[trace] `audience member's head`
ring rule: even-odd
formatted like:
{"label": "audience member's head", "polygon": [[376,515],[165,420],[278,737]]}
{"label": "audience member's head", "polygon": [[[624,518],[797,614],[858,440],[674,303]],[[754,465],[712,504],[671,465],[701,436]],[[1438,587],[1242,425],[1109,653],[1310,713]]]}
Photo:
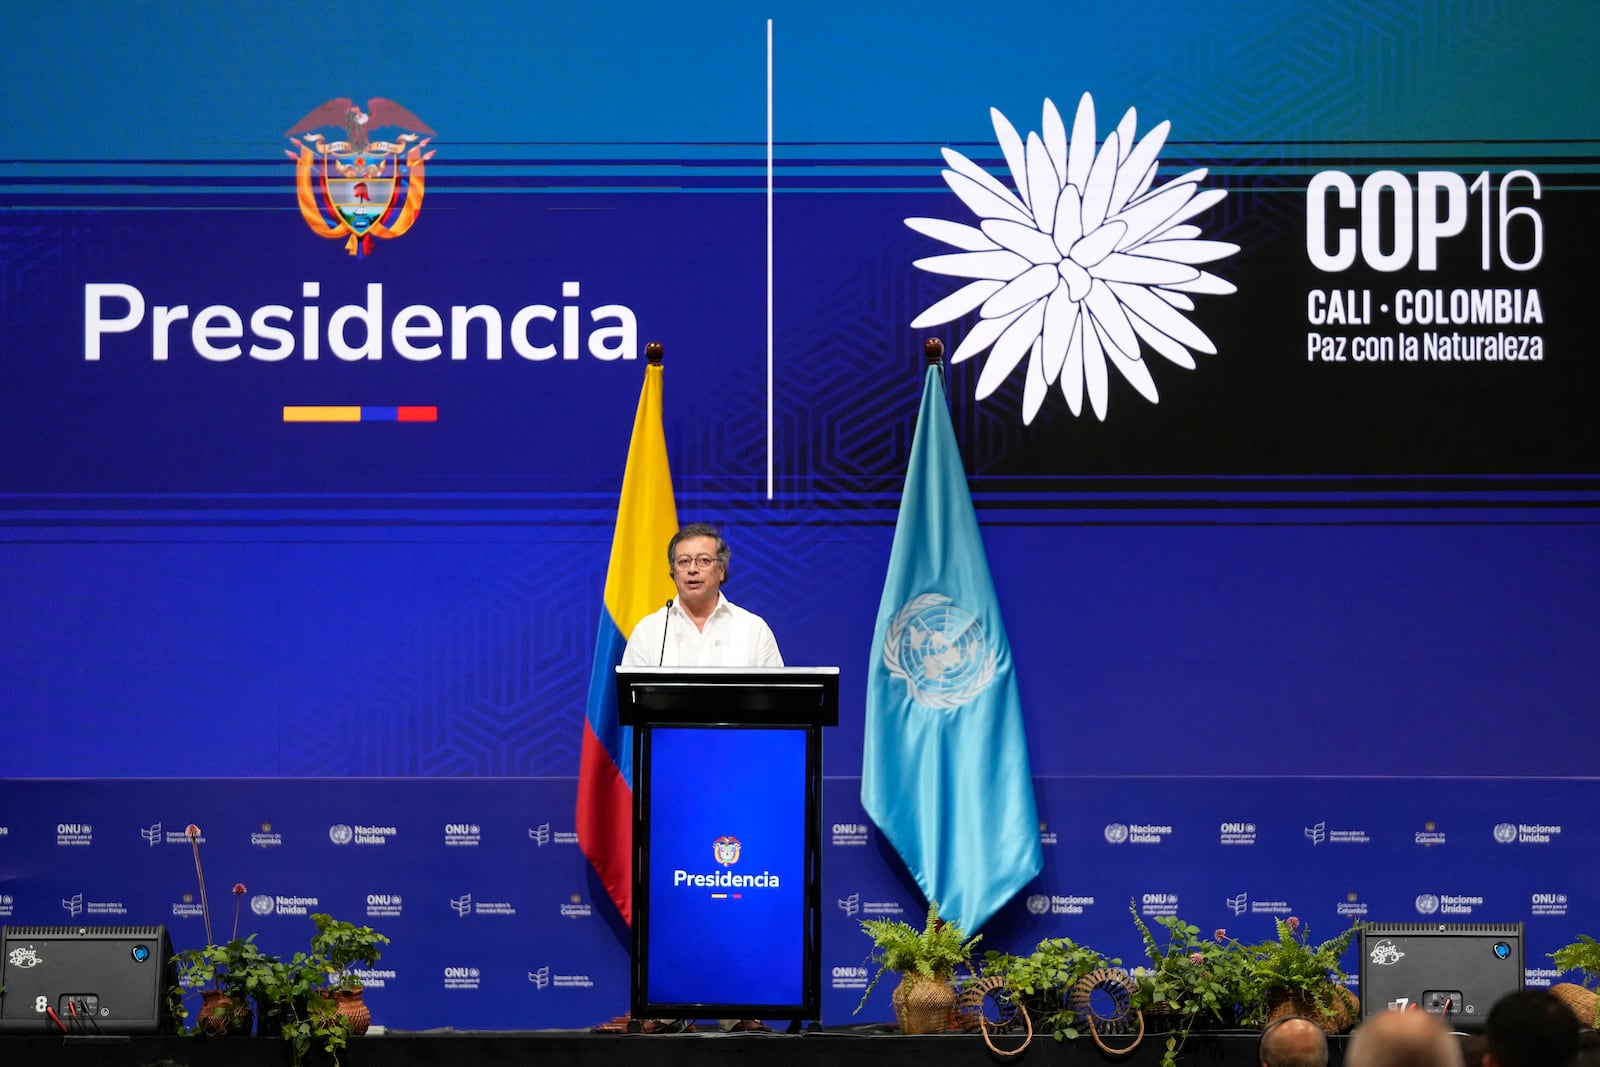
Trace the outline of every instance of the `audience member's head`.
{"label": "audience member's head", "polygon": [[1262,1067],[1326,1067],[1328,1060],[1328,1047],[1325,1034],[1314,1022],[1301,1016],[1289,1015],[1275,1020],[1263,1030],[1259,1047],[1259,1062]]}
{"label": "audience member's head", "polygon": [[1437,1015],[1421,1010],[1384,1012],[1370,1017],[1356,1028],[1347,1046],[1343,1063],[1345,1067],[1462,1067],[1463,1061],[1459,1042]]}
{"label": "audience member's head", "polygon": [[1555,1067],[1567,1064],[1578,1052],[1580,1027],[1576,1016],[1562,1001],[1544,989],[1527,989],[1508,993],[1495,1002],[1486,1019],[1484,1067]]}
{"label": "audience member's head", "polygon": [[1482,1067],[1486,1043],[1482,1034],[1474,1033],[1459,1035],[1459,1041],[1463,1058],[1464,1067]]}

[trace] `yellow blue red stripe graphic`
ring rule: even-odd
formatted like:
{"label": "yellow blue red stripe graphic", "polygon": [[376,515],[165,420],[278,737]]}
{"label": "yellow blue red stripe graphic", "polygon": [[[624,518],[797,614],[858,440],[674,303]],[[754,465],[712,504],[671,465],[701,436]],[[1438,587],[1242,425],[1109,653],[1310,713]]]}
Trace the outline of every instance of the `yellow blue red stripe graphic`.
{"label": "yellow blue red stripe graphic", "polygon": [[282,422],[438,422],[438,410],[436,406],[418,405],[382,406],[327,405],[285,405],[282,410]]}

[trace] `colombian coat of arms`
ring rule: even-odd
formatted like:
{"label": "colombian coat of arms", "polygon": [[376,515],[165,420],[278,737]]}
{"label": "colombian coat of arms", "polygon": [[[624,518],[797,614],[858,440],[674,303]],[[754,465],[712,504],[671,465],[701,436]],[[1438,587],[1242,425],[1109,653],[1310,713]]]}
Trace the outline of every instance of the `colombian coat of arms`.
{"label": "colombian coat of arms", "polygon": [[[348,254],[362,256],[371,251],[372,238],[387,239],[403,236],[415,222],[423,203],[425,165],[434,151],[423,152],[434,132],[410,111],[391,100],[374,97],[364,110],[349,99],[332,99],[310,112],[286,133],[297,149],[285,152],[296,165],[297,202],[303,219],[315,235],[329,239],[344,238]],[[392,140],[374,136],[392,130]]]}

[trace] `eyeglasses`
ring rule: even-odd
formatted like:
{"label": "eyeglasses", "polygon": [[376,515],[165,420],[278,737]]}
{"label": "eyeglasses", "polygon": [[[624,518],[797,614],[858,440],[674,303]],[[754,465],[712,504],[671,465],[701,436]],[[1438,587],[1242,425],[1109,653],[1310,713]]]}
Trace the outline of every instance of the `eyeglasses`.
{"label": "eyeglasses", "polygon": [[679,556],[673,562],[675,569],[682,570],[687,569],[692,565],[696,566],[701,569],[706,569],[719,562],[718,557],[707,555],[699,555],[697,556]]}

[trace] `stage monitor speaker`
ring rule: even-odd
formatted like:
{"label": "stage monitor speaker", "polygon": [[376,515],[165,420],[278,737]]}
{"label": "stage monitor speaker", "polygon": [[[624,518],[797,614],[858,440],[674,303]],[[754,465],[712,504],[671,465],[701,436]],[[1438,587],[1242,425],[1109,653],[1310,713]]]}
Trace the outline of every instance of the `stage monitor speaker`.
{"label": "stage monitor speaker", "polygon": [[1359,993],[1363,1018],[1394,1008],[1408,1008],[1414,1005],[1444,1017],[1453,1029],[1482,1029],[1491,1006],[1501,997],[1524,987],[1524,948],[1523,923],[1510,924],[1448,923],[1368,923],[1363,926],[1360,937]]}
{"label": "stage monitor speaker", "polygon": [[0,934],[0,1033],[55,1034],[153,1034],[168,1030],[167,992],[174,980],[171,942],[166,926],[4,926]]}

